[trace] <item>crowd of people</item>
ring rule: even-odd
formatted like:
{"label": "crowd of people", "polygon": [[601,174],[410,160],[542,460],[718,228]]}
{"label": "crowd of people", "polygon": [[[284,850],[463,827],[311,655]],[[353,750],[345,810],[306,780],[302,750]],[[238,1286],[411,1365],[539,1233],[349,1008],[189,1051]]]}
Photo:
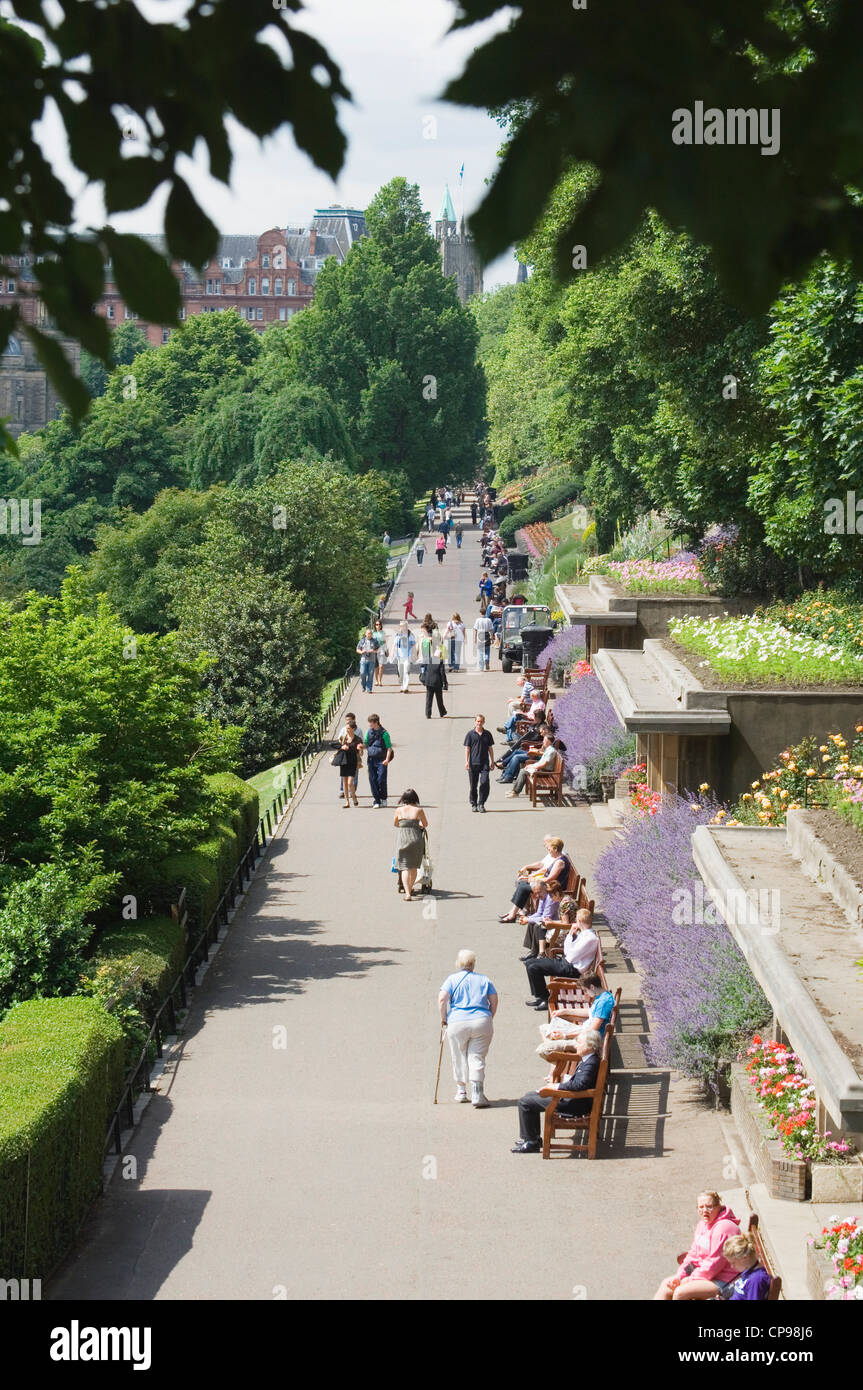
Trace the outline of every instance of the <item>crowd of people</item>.
{"label": "crowd of people", "polygon": [[[566,1063],[555,1053],[553,1070],[517,1101],[519,1132],[511,1151],[515,1154],[541,1153],[543,1116],[554,1098],[556,1118],[587,1118],[601,1065],[606,1028],[616,1017],[616,1002],[604,976],[601,945],[578,873],[561,837],[545,836],[542,856],[516,869],[510,901],[498,922],[517,926],[528,985],[526,1008],[573,1025]],[[419,620],[408,591],[402,618],[388,643],[381,611],[357,642],[361,685],[366,694],[384,687],[386,663],[394,663],[399,691],[410,694],[412,670],[417,669],[426,694],[426,718],[448,715],[444,701],[449,675],[467,667],[472,631],[478,670],[487,670],[506,598],[507,550],[494,532],[494,498],[478,484],[470,509],[482,551],[477,620],[468,626],[457,610],[440,625],[429,611]],[[485,814],[494,771],[512,799],[522,795],[532,778],[553,767],[566,748],[558,736],[553,699],[544,680],[523,673],[505,707],[499,750],[482,714],[477,714],[464,740],[469,805],[474,813]],[[714,1191],[698,1198],[699,1220],[692,1242],[676,1273],[663,1280],[654,1298],[673,1301],[724,1298],[747,1300],[766,1298],[771,1277],[759,1263],[755,1245]],[[457,1103],[487,1109],[486,1072],[500,998],[492,979],[477,969],[476,952],[464,948],[438,991],[442,1046],[448,1043]],[[393,742],[377,713],[371,713],[363,733],[350,713],[338,735],[340,795],[344,808],[358,806],[358,778],[365,764],[374,808],[387,806],[387,773],[394,756]],[[393,822],[397,837],[392,866],[403,902],[412,902],[427,887],[421,878],[427,868],[429,819],[416,791],[409,787],[399,798]],[[452,532],[461,546],[461,527],[452,510],[465,502],[460,489],[435,489],[425,517],[441,565]],[[549,987],[551,982],[578,982],[578,1007],[557,1008]],[[421,565],[425,549],[421,541],[414,552]]]}

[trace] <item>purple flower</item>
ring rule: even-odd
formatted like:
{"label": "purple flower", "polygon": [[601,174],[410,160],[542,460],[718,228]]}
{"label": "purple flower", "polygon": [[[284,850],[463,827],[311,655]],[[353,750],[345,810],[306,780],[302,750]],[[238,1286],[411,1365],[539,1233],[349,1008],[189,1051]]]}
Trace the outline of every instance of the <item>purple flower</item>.
{"label": "purple flower", "polygon": [[538,661],[543,666],[548,659],[552,661],[552,670],[568,667],[584,656],[586,642],[584,626],[570,626],[562,629],[553,636],[539,654]]}
{"label": "purple flower", "polygon": [[[595,872],[598,895],[607,919],[626,951],[642,969],[643,995],[652,1015],[649,1054],[655,1064],[673,1066],[692,1076],[711,1079],[718,1060],[733,1056],[744,1035],[753,1033],[771,1015],[769,1005],[725,925],[714,917],[691,855],[691,835],[696,826],[710,822],[720,805],[710,797],[666,795],[656,816],[627,820],[622,833],[599,859]],[[688,900],[692,909],[680,924],[679,905]]]}
{"label": "purple flower", "polygon": [[621,727],[613,708],[598,678],[592,672],[577,679],[556,702],[555,715],[560,736],[567,748],[565,760],[574,786],[581,787],[597,780],[600,771],[622,769],[634,756],[634,739]]}

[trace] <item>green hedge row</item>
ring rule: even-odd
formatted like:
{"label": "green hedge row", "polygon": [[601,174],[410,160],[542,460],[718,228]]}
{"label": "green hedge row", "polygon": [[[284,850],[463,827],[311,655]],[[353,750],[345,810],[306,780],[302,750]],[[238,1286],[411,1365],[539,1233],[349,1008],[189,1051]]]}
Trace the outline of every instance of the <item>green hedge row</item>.
{"label": "green hedge row", "polygon": [[96,1000],[79,997],[31,1000],[13,1007],[0,1025],[0,1274],[6,1278],[47,1278],[60,1257],[69,1247],[90,1201],[99,1190],[107,1124],[121,1094],[124,1071],[124,1045],[121,1027]]}
{"label": "green hedge row", "polygon": [[162,883],[176,889],[185,886],[187,890],[187,906],[191,926],[199,928],[207,923],[215,910],[224,889],[237,867],[257,828],[259,820],[259,801],[257,791],[241,779],[231,774],[216,774],[207,779],[209,784],[222,794],[228,806],[226,814],[214,821],[209,836],[189,850],[168,856],[159,866],[158,875]]}
{"label": "green hedge row", "polygon": [[579,488],[575,482],[571,481],[559,485],[531,504],[519,508],[502,519],[499,528],[499,535],[509,546],[514,540],[516,531],[526,525],[551,520],[554,510],[578,497]]}

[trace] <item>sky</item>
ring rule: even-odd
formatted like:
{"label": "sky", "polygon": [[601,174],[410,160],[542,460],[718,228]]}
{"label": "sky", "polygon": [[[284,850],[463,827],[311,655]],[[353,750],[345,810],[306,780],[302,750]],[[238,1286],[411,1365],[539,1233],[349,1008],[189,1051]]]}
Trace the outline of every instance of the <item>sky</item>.
{"label": "sky", "polygon": [[[418,185],[433,224],[448,182],[458,216],[477,206],[494,169],[502,131],[484,111],[457,107],[435,100],[450,78],[459,74],[471,51],[506,22],[499,19],[447,36],[456,9],[451,0],[307,0],[307,8],[291,21],[319,38],[338,65],[354,102],[340,104],[340,123],[349,141],[343,172],[335,183],[296,148],[289,127],[262,143],[231,122],[229,130],[235,157],[230,190],[208,176],[206,152],[178,166],[221,233],[257,234],[278,225],[308,226],[315,208],[340,203],[363,209],[380,186],[399,174]],[[86,187],[65,156],[63,131],[58,118],[45,122],[42,140],[54,167],[61,172],[76,201],[76,219],[80,226],[97,226],[106,221],[99,186]],[[145,208],[110,219],[119,230],[142,232],[160,231],[167,190],[159,190]],[[485,289],[515,280],[516,262],[511,252],[485,269]],[[137,0],[141,9],[149,17],[165,20],[187,8],[180,0]],[[459,185],[459,169],[465,164],[463,185]]]}

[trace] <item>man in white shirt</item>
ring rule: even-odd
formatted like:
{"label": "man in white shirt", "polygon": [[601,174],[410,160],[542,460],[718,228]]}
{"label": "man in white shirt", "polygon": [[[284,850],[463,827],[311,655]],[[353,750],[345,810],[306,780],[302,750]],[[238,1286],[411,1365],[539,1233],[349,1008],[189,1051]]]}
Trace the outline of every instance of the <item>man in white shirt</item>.
{"label": "man in white shirt", "polygon": [[489,661],[490,647],[493,634],[493,625],[490,619],[485,615],[481,615],[475,620],[474,629],[477,635],[478,661],[478,669],[487,671],[489,667]]}
{"label": "man in white shirt", "polygon": [[564,958],[538,957],[525,963],[532,996],[525,1004],[538,1010],[546,1010],[548,1002],[547,978],[551,976],[559,978],[577,978],[590,971],[595,962],[599,944],[598,938],[592,927],[592,915],[588,909],[580,909],[563,943]]}
{"label": "man in white shirt", "polygon": [[414,634],[409,630],[407,623],[403,621],[400,625],[395,635],[390,658],[396,662],[401,680],[401,693],[409,693],[410,671],[412,657],[417,644]]}
{"label": "man in white shirt", "polygon": [[517,798],[524,789],[528,777],[533,777],[539,772],[552,771],[555,767],[558,754],[550,733],[546,733],[543,738],[540,756],[536,763],[525,765],[520,771],[513,788],[507,795],[510,798]]}

